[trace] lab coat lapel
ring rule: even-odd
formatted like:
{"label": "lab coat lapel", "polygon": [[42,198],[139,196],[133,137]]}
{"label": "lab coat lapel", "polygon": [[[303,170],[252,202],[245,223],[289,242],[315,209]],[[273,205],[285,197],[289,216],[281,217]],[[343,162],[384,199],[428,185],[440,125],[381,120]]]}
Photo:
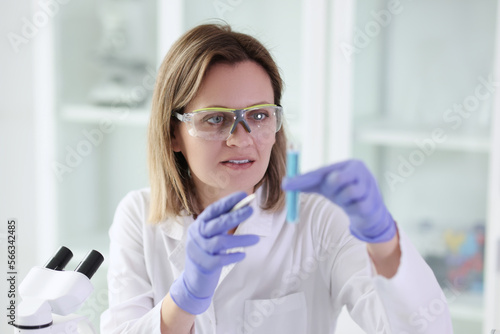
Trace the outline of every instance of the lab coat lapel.
{"label": "lab coat lapel", "polygon": [[[267,212],[262,210],[259,205],[261,201],[261,189],[259,189],[257,193],[257,200],[252,203],[251,205],[254,211],[253,215],[248,219],[244,222],[239,225],[235,232],[235,235],[249,234],[253,234],[257,235],[261,237],[266,237],[272,234],[273,213]],[[217,288],[220,286],[223,281],[227,276],[233,269],[237,265],[238,264],[234,263],[223,267]],[[244,252],[244,248],[239,247],[230,250],[227,252]]]}
{"label": "lab coat lapel", "polygon": [[184,269],[185,265],[185,240],[187,235],[186,231],[188,227],[193,221],[192,216],[183,216],[176,218],[176,220],[163,224],[163,230],[165,235],[170,238],[175,240],[176,245],[171,252],[170,251],[168,256],[169,262],[172,266],[174,271],[174,277],[177,278]]}

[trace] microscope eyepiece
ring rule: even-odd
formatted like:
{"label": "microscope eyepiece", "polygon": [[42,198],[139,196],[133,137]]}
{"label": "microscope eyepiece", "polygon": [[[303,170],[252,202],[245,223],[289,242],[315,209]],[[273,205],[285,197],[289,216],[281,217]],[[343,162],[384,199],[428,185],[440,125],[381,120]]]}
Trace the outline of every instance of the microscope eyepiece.
{"label": "microscope eyepiece", "polygon": [[67,247],[63,246],[61,246],[54,256],[46,263],[44,267],[49,269],[56,270],[60,271],[64,269],[73,256],[73,253]]}
{"label": "microscope eyepiece", "polygon": [[85,275],[90,279],[98,269],[104,260],[104,258],[99,252],[95,250],[91,250],[86,256],[80,263],[74,271],[79,272]]}

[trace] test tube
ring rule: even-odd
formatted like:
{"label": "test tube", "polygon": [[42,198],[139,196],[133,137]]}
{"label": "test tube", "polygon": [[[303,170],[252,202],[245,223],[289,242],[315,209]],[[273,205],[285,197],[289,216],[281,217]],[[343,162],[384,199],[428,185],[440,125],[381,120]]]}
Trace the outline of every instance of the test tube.
{"label": "test tube", "polygon": [[[287,218],[286,219],[288,223],[293,224],[298,223],[299,213],[299,191],[287,191],[286,194]],[[295,177],[299,172],[299,150],[297,145],[291,144],[287,150],[287,177]]]}

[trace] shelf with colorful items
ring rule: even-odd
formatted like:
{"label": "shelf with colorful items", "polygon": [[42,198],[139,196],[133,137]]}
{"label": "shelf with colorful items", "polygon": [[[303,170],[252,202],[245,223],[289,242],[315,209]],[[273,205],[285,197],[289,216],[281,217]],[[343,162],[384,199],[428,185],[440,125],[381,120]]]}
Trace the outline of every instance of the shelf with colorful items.
{"label": "shelf with colorful items", "polygon": [[446,301],[449,306],[452,317],[479,323],[483,320],[484,266],[485,234],[485,223],[481,219],[466,227],[441,227],[429,220],[423,220],[417,224],[416,229],[413,234],[416,245],[433,271],[446,296]]}

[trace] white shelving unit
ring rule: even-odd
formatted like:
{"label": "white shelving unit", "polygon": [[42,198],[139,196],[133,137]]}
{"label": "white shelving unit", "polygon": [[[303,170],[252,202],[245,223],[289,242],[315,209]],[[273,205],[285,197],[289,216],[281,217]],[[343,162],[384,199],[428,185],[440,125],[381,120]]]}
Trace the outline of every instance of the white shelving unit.
{"label": "white shelving unit", "polygon": [[98,123],[104,120],[116,125],[127,125],[143,127],[147,126],[150,112],[149,108],[133,109],[122,107],[114,108],[91,106],[93,105],[66,105],[61,107],[61,111],[60,116],[62,120],[78,124],[91,123]]}
{"label": "white shelving unit", "polygon": [[[369,45],[361,47],[353,58],[353,151],[355,156],[368,162],[375,172],[384,193],[384,197],[399,219],[400,224],[422,253],[440,261],[441,267],[433,268],[442,281],[450,280],[446,262],[451,260],[450,250],[445,245],[443,232],[467,233],[478,224],[485,224],[483,288],[460,289],[453,287],[446,292],[456,334],[482,333],[489,334],[491,329],[500,327],[500,279],[498,263],[500,256],[499,228],[500,174],[499,156],[500,152],[499,131],[500,96],[497,90],[471,114],[466,114],[452,127],[445,115],[452,115],[449,109],[474,99],[479,86],[479,77],[488,78],[492,73],[492,62],[496,62],[494,80],[500,78],[498,54],[499,18],[497,1],[482,1],[474,4],[461,1],[443,1],[402,3],[400,12],[391,16],[389,25],[381,25],[378,33],[367,31],[365,27],[376,24],[375,14],[388,9],[389,0],[370,4],[357,1],[356,14],[357,42],[364,41]],[[425,154],[420,146],[431,139],[434,130],[443,129],[444,140],[432,142],[432,154]],[[389,172],[402,177],[396,188],[387,181]],[[433,229],[432,240],[425,239],[431,234],[423,234],[420,226]],[[403,163],[408,167],[407,174],[398,174]],[[497,50],[492,47],[494,40]]]}
{"label": "white shelving unit", "polygon": [[[488,192],[488,211],[487,215],[489,223],[486,243],[485,282],[485,313],[484,317],[485,329],[495,329],[500,330],[500,223],[500,135],[500,90],[497,89],[494,94],[492,125],[493,130],[491,139],[492,147],[490,155],[488,180],[490,185]],[[494,71],[493,78],[496,82],[500,80],[500,5],[498,5],[496,14],[497,18],[496,27],[495,54]]]}
{"label": "white shelving unit", "polygon": [[484,318],[484,312],[483,299],[480,295],[476,294],[464,293],[460,293],[461,304],[451,302],[449,306],[451,315],[453,318],[460,319],[477,323],[481,323]]}
{"label": "white shelving unit", "polygon": [[[373,122],[373,124],[361,126],[356,132],[356,142],[376,148],[389,149],[400,149],[415,150],[419,149],[415,142],[430,138],[429,132],[422,129],[391,125],[379,122]],[[466,292],[448,292],[450,312],[453,319],[458,319],[462,322],[474,323],[477,328],[481,326],[487,314],[482,294]],[[461,134],[447,135],[445,142],[436,144],[434,151],[453,152],[457,154],[477,153],[489,155],[494,154],[493,147],[499,147],[493,144],[487,132],[480,134]]]}
{"label": "white shelving unit", "polygon": [[[414,148],[418,148],[415,142],[419,140],[430,139],[430,135],[429,131],[413,129],[401,129],[395,126],[375,125],[362,128],[357,131],[357,141],[367,144],[391,147]],[[443,150],[460,152],[489,153],[491,148],[491,141],[489,137],[485,132],[481,134],[454,134],[446,135],[446,139],[441,143],[436,143],[436,150]]]}
{"label": "white shelving unit", "polygon": [[[40,137],[48,139],[40,144],[38,201],[39,225],[40,238],[44,240],[37,263],[41,263],[61,245],[69,247],[75,255],[66,268],[73,268],[90,249],[96,249],[104,255],[105,261],[92,279],[95,292],[79,312],[88,316],[98,333],[100,315],[107,307],[107,286],[108,232],[118,201],[130,190],[148,186],[145,154],[146,130],[149,119],[151,94],[155,78],[155,71],[171,44],[182,32],[182,17],[174,8],[181,9],[184,1],[178,0],[166,2],[153,0],[116,2],[91,0],[86,2],[73,2],[63,5],[37,38],[39,62],[37,62],[38,84],[47,94],[39,96],[38,113]],[[99,92],[99,85],[117,75],[128,78],[117,70],[117,65],[135,72],[140,67],[144,68],[144,74],[135,74],[139,80],[128,86],[142,94],[149,94],[145,102],[134,104],[115,103],[105,106],[92,102],[92,92]],[[54,172],[54,162],[66,165],[69,149],[81,154],[81,161],[58,180]],[[101,123],[113,129],[91,145],[83,133],[99,129]],[[83,154],[83,143],[91,148],[90,153]],[[110,59],[120,60],[114,64]],[[108,73],[110,67],[115,72]]]}

